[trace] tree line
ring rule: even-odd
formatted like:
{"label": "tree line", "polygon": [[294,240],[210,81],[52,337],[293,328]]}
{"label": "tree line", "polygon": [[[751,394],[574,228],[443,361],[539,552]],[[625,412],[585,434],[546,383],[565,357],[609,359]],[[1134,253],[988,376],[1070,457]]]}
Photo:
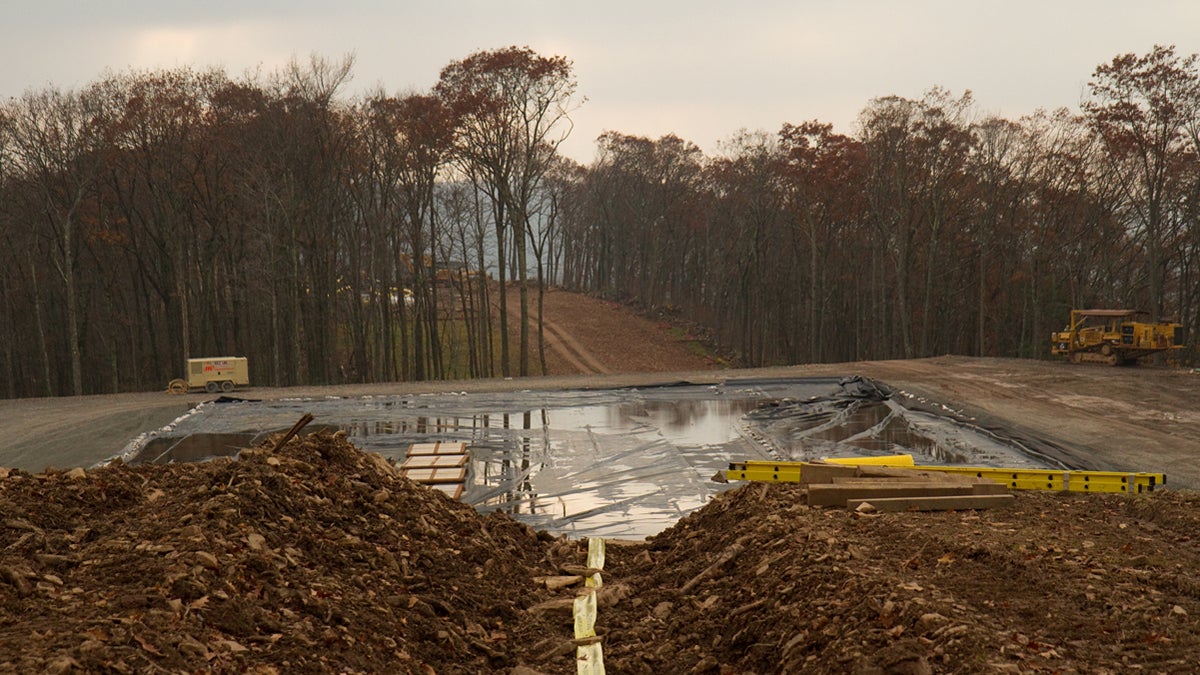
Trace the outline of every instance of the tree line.
{"label": "tree line", "polygon": [[514,47],[479,52],[445,66],[431,92],[343,97],[354,63],[314,57],[264,77],[231,78],[219,70],[182,69],[114,74],[78,90],[36,89],[0,105],[0,397],[45,396],[155,389],[182,373],[185,357],[245,354],[255,383],[276,385],[527,375],[544,371],[539,298],[548,283],[620,298],[706,327],[746,365],[928,356],[943,353],[1041,357],[1072,306],[1132,306],[1181,321],[1196,335],[1200,220],[1200,79],[1195,58],[1166,47],[1115,58],[1095,69],[1081,113],[1039,112],[1016,121],[978,115],[970,97],[934,88],[918,100],[892,96],[870,100],[849,137],[818,121],[784,125],[777,133],[741,132],[710,157],[678,136],[650,139],[609,132],[597,139],[597,159],[582,167],[557,152],[581,99],[569,60]]}
{"label": "tree line", "polygon": [[[568,61],[519,47],[475,53],[445,67],[433,92],[393,95],[380,92],[346,101],[339,93],[352,76],[353,59],[294,62],[269,77],[235,80],[219,70],[180,69],[112,75],[74,92],[51,88],[29,92],[0,106],[0,393],[9,397],[152,390],[182,373],[186,357],[246,355],[254,383],[277,385],[527,374],[530,370],[528,260],[548,250],[549,227],[543,230],[546,184],[567,129],[577,87]],[[510,355],[506,285],[514,281],[521,287],[519,343]],[[478,272],[499,263],[499,292]]]}
{"label": "tree line", "polygon": [[855,135],[841,135],[820,121],[784,125],[777,133],[743,132],[730,139],[715,157],[705,157],[695,145],[672,135],[654,140],[610,132],[599,139],[598,158],[574,185],[562,223],[566,285],[623,297],[646,307],[665,308],[708,328],[748,366],[922,357],[946,354],[1047,358],[1050,332],[1063,328],[1071,308],[1116,307],[1146,310],[1151,320],[1180,320],[1194,352],[1200,294],[1200,78],[1196,55],[1179,56],[1172,47],[1156,47],[1146,55],[1125,54],[1095,68],[1081,112],[1040,111],[1016,120],[978,114],[971,96],[934,88],[917,100],[890,95],[874,99],[861,111]]}

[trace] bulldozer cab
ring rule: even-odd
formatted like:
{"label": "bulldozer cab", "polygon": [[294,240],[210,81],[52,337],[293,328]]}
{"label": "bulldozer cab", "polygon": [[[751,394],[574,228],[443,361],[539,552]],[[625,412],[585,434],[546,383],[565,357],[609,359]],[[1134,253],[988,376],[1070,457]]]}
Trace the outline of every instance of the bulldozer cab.
{"label": "bulldozer cab", "polygon": [[1111,336],[1119,333],[1122,325],[1129,321],[1133,321],[1134,317],[1147,313],[1135,310],[1076,310],[1072,312],[1070,330],[1074,330],[1078,333],[1085,333],[1090,335]]}

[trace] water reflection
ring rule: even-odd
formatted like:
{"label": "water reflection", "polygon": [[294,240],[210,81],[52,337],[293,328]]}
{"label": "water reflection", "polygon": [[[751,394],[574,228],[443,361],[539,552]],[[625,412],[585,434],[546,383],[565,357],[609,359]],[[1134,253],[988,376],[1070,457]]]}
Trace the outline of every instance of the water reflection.
{"label": "water reflection", "polygon": [[[459,430],[462,426],[462,420],[458,418],[451,418],[445,419],[419,416],[412,419],[404,418],[385,420],[365,421],[340,425],[350,438],[367,438],[373,436],[391,436],[408,433],[421,434],[435,434]],[[476,420],[472,419],[468,424],[468,428],[474,426]]]}
{"label": "water reflection", "polygon": [[657,428],[663,437],[680,444],[701,446],[718,445],[734,440],[738,435],[736,421],[748,412],[756,409],[765,403],[760,399],[703,399],[670,401],[652,400],[619,405],[613,411],[617,417],[613,424],[618,427],[625,427],[635,423]]}

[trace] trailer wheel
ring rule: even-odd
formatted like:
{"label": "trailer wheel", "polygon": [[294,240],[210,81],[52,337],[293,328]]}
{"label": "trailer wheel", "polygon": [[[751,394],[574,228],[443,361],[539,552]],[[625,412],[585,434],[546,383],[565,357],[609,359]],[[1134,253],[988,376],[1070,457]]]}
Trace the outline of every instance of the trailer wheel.
{"label": "trailer wheel", "polygon": [[171,395],[181,395],[187,393],[188,389],[187,381],[178,378],[170,381],[167,390]]}
{"label": "trailer wheel", "polygon": [[232,392],[235,386],[233,381],[229,380],[221,382],[221,390],[226,393]]}
{"label": "trailer wheel", "polygon": [[211,393],[217,393],[219,389],[219,383],[216,381],[210,381],[205,384],[205,388],[206,392]]}

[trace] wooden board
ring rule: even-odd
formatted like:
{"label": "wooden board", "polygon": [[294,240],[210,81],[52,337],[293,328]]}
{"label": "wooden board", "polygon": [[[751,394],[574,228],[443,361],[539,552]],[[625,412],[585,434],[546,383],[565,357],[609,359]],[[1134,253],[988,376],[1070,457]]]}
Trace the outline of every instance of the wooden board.
{"label": "wooden board", "polygon": [[415,443],[410,446],[407,452],[407,456],[430,455],[447,455],[466,454],[466,442],[432,442],[430,443]]}
{"label": "wooden board", "polygon": [[942,487],[948,486],[971,487],[971,494],[1004,494],[1009,492],[1009,485],[986,478],[981,478],[959,475],[957,480],[946,480],[905,477],[886,478],[868,477],[842,478],[837,476],[833,480],[833,484],[846,487],[871,486],[893,486],[906,485],[927,486],[934,485]]}
{"label": "wooden board", "polygon": [[974,486],[934,483],[913,483],[905,482],[896,484],[866,485],[811,485],[808,489],[808,504],[815,506],[848,506],[848,500],[876,498],[925,497],[968,495],[973,495]]}
{"label": "wooden board", "polygon": [[959,474],[911,469],[875,466],[862,466],[857,474],[861,477],[880,478],[904,478],[921,480],[936,481],[944,483],[961,483],[964,478],[974,478]]}
{"label": "wooden board", "polygon": [[803,463],[800,468],[800,484],[823,484],[830,483],[834,477],[852,477],[858,475],[857,467],[832,464],[812,463]]}
{"label": "wooden board", "polygon": [[947,482],[918,480],[899,478],[860,478],[846,479],[834,478],[833,486],[858,489],[863,488],[908,488],[917,489],[954,487],[964,489],[963,494],[1005,494],[1009,492],[1008,486],[988,479],[972,478],[958,482]]}
{"label": "wooden board", "polygon": [[456,468],[415,468],[401,469],[402,475],[414,481],[425,484],[448,483],[461,483],[465,481],[467,470],[464,466]]}
{"label": "wooden board", "polygon": [[426,468],[448,468],[464,466],[467,462],[468,457],[464,454],[457,454],[453,455],[427,455],[411,456],[406,459],[401,466],[401,469]]}
{"label": "wooden board", "polygon": [[[823,484],[864,479],[902,479],[935,481],[943,483],[963,483],[972,477],[955,474],[887,466],[865,465],[830,464],[818,462],[808,462],[799,464],[800,484]],[[797,465],[785,463],[779,468],[786,472],[794,471]],[[768,465],[757,461],[754,468],[763,468]]]}
{"label": "wooden board", "polygon": [[945,474],[949,480],[927,475],[913,474],[914,475],[879,477],[873,476],[866,476],[844,477],[836,476],[832,478],[832,484],[849,485],[878,484],[890,484],[902,482],[919,482],[924,483],[935,482],[939,484],[951,483],[967,485],[979,483],[988,483],[999,484],[992,480],[963,475]]}
{"label": "wooden board", "polygon": [[966,510],[1000,507],[1011,505],[1015,499],[1011,493],[1001,495],[974,495],[927,497],[910,497],[854,499],[848,501],[847,508],[856,509],[863,503],[869,503],[879,512]]}

